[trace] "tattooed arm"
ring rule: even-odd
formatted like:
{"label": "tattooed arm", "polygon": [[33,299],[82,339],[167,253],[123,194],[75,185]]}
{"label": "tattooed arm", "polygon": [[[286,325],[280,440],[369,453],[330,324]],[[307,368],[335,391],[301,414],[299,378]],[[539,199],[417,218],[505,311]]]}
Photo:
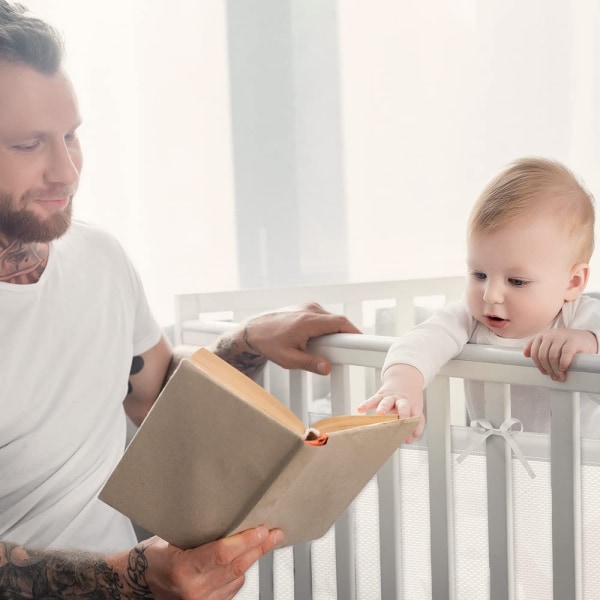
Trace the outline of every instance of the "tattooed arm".
{"label": "tattooed arm", "polygon": [[[325,375],[331,371],[331,364],[323,357],[308,353],[305,348],[311,338],[333,333],[361,333],[346,317],[327,312],[318,304],[312,303],[259,315],[246,321],[243,325],[221,336],[211,349],[219,356],[253,379],[262,371],[268,359],[287,369],[302,369]],[[133,357],[127,396],[124,401],[125,411],[136,425],[141,424],[167,379],[183,356],[175,356],[167,340],[163,337],[154,347],[141,355]]]}
{"label": "tattooed arm", "polygon": [[0,542],[0,597],[9,599],[34,598],[84,598],[110,599],[133,598],[151,598],[152,596],[145,580],[147,565],[144,546],[141,544],[129,552],[107,558],[91,554],[66,551],[33,550],[5,542]]}
{"label": "tattooed arm", "polygon": [[245,572],[261,557],[281,543],[283,536],[280,530],[267,531],[263,526],[189,550],[181,550],[155,537],[140,543],[134,549],[104,557],[90,553],[48,550],[32,550],[6,542],[0,542],[0,597],[10,600],[44,598],[64,599],[89,598],[100,600],[131,600],[195,598],[232,598],[243,585]]}
{"label": "tattooed arm", "polygon": [[249,320],[238,329],[224,335],[216,342],[213,351],[249,376],[254,377],[261,371],[268,359],[283,367],[290,369],[302,369],[325,375],[331,371],[331,364],[323,357],[308,353],[305,348],[311,338],[334,333],[361,333],[345,316],[331,314],[316,303],[312,303],[260,315]]}
{"label": "tattooed arm", "polygon": [[130,374],[128,392],[124,402],[125,411],[134,423],[139,426],[147,414],[161,390],[165,381],[169,367],[172,361],[173,353],[170,345],[164,335],[156,345],[149,350],[138,356],[133,357]]}

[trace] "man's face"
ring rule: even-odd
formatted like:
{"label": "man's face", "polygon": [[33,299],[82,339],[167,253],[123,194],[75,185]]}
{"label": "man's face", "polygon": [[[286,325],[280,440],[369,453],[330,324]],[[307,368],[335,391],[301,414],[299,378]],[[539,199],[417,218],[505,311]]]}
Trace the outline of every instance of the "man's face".
{"label": "man's face", "polygon": [[0,61],[0,237],[6,241],[19,240],[26,242],[48,242],[64,234],[71,222],[72,198],[77,188],[82,162],[81,150],[76,131],[81,121],[76,98],[68,78],[61,72],[51,75],[43,74],[29,67]]}

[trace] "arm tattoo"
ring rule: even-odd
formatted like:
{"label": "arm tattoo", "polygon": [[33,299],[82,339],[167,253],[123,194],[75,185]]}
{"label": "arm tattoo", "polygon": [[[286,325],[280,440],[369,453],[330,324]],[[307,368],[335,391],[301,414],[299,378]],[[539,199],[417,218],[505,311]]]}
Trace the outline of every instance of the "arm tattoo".
{"label": "arm tattoo", "polygon": [[134,600],[144,600],[153,598],[152,594],[146,582],[145,576],[148,566],[148,562],[145,553],[145,547],[140,544],[131,550],[128,557],[128,563],[126,576],[126,580],[133,593]]}
{"label": "arm tattoo", "polygon": [[[262,372],[266,363],[266,358],[258,353],[249,352],[240,350],[238,343],[233,335],[225,335],[218,340],[215,350],[215,354],[228,362],[246,375],[254,379]],[[244,329],[244,338],[248,337]],[[252,346],[246,342],[249,347]]]}
{"label": "arm tattoo", "polygon": [[101,557],[90,554],[61,551],[31,550],[5,542],[0,542],[0,597],[7,600],[15,600],[44,598],[60,600],[64,599],[85,598],[96,600],[151,600],[153,596],[146,582],[145,576],[148,566],[144,546],[140,544],[129,552],[127,569],[122,582],[119,574]]}
{"label": "arm tattoo", "polygon": [[[143,357],[138,355],[133,357],[131,366],[130,371],[130,375],[134,375],[138,373],[143,369],[145,364]],[[132,384],[130,379],[128,382],[128,395],[132,393],[133,389]]]}

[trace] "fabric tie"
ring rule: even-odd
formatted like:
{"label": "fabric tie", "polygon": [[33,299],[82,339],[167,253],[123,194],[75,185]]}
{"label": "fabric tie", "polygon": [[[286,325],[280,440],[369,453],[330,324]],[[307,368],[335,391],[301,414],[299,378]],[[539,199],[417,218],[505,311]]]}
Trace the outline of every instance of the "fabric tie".
{"label": "fabric tie", "polygon": [[535,478],[535,474],[513,436],[523,431],[523,425],[517,418],[512,418],[504,421],[499,428],[494,428],[488,419],[481,419],[473,420],[470,424],[471,429],[479,435],[457,458],[457,462],[460,463],[491,435],[498,435],[504,438],[505,442],[508,443],[517,458],[519,459],[531,478]]}

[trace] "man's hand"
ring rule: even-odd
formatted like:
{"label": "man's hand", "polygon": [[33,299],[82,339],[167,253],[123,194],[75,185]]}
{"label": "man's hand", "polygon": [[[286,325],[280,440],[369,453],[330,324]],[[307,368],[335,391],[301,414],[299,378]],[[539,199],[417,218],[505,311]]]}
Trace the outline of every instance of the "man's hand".
{"label": "man's hand", "polygon": [[263,365],[266,359],[288,369],[301,369],[324,375],[330,374],[331,365],[327,359],[321,356],[309,353],[305,350],[310,339],[323,335],[337,333],[361,333],[345,316],[329,313],[316,303],[283,309],[259,315],[246,321],[240,330],[224,336],[218,340],[215,351],[220,356],[247,374],[253,376]]}
{"label": "man's hand", "polygon": [[193,598],[200,600],[220,600],[233,598],[244,583],[246,571],[260,558],[280,545],[284,538],[280,529],[268,530],[264,527],[259,527],[189,550],[182,550],[157,537],[141,542],[132,549],[107,556],[70,550],[45,550],[28,548],[0,540],[0,597],[22,598],[136,598],[174,600]]}
{"label": "man's hand", "polygon": [[[161,599],[193,598],[211,600],[232,599],[244,584],[246,572],[259,558],[276,548],[283,541],[283,533],[279,530],[269,531],[263,526],[189,550],[181,550],[156,537],[141,543],[137,548],[141,548],[141,555],[131,556],[136,550],[130,551],[128,574],[132,572],[131,564],[139,559],[147,565],[143,575],[146,583],[154,598]],[[130,586],[133,581],[127,580]]]}
{"label": "man's hand", "polygon": [[563,328],[547,330],[533,337],[528,343],[524,350],[524,356],[531,357],[541,373],[550,376],[552,380],[561,382],[566,380],[566,373],[571,364],[574,357],[577,353],[589,353],[596,354],[598,350],[598,342],[595,335],[589,331]]}
{"label": "man's hand", "polygon": [[358,411],[364,413],[373,408],[377,414],[397,414],[402,418],[417,416],[423,417],[420,424],[413,431],[405,441],[408,443],[420,437],[423,432],[425,423],[423,415],[423,377],[419,370],[409,365],[403,364],[394,364],[386,369],[383,376],[383,384],[375,394],[358,406]]}

